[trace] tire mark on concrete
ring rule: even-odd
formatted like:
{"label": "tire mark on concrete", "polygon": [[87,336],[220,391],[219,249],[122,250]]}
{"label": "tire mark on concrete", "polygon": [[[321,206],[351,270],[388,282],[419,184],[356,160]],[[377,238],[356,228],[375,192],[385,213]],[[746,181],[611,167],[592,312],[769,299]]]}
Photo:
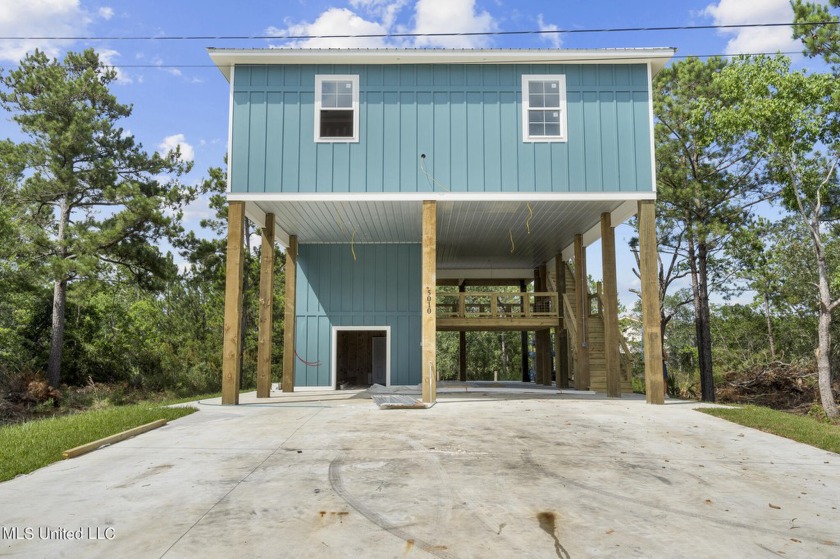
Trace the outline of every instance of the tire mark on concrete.
{"label": "tire mark on concrete", "polygon": [[[786,539],[790,537],[790,533],[757,526],[727,519],[720,519],[710,516],[651,503],[612,492],[577,481],[547,469],[535,461],[530,450],[524,450],[521,454],[522,461],[530,467],[540,472],[547,477],[557,479],[583,490],[598,494],[608,498],[627,502],[636,505],[642,505],[657,510],[685,517],[703,520],[728,528],[735,527],[781,537]],[[809,537],[813,542],[826,546],[837,547],[836,543],[830,542],[826,536],[814,535]],[[804,537],[800,533],[797,537]]]}
{"label": "tire mark on concrete", "polygon": [[444,559],[452,556],[438,547],[422,539],[416,537],[399,527],[394,525],[381,515],[364,504],[345,488],[340,471],[345,462],[340,456],[331,462],[329,468],[329,479],[332,489],[354,509],[370,521],[384,530],[401,539],[407,543],[412,542],[414,546],[432,555]]}

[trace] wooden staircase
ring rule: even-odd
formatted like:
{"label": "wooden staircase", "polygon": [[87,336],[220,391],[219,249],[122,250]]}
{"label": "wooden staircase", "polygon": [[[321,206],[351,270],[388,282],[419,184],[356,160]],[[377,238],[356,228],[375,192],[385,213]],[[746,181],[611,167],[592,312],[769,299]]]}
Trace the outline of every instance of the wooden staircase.
{"label": "wooden staircase", "polygon": [[[598,284],[598,293],[588,295],[589,309],[584,309],[587,313],[585,322],[586,328],[586,338],[589,350],[590,382],[589,389],[596,392],[607,392],[604,323],[602,297],[604,297]],[[578,312],[575,285],[574,281],[567,281],[563,301],[566,327],[568,332],[570,365],[570,380],[577,372],[577,356],[580,346],[576,317]],[[623,335],[619,332],[620,347],[619,351],[620,361],[621,393],[632,393],[632,371],[634,358],[627,345]],[[566,278],[574,277],[571,268],[566,264]],[[569,385],[574,386],[571,380]]]}

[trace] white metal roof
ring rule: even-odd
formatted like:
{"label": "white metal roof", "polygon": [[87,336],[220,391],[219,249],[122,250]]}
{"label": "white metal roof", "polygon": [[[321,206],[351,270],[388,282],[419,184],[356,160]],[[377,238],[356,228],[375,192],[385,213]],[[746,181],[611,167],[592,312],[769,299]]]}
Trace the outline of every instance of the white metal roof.
{"label": "white metal roof", "polygon": [[613,64],[650,63],[653,75],[659,72],[675,54],[676,49],[668,47],[651,48],[597,49],[296,49],[278,48],[256,49],[228,49],[208,48],[208,54],[226,78],[230,80],[230,68],[239,64],[536,64],[552,63],[561,64]]}

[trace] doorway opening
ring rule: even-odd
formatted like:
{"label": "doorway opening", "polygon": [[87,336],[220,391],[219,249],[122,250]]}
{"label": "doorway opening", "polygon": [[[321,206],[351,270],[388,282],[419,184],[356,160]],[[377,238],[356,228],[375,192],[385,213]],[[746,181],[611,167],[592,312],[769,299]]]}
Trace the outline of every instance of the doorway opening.
{"label": "doorway opening", "polygon": [[368,387],[374,384],[390,385],[390,327],[365,327],[333,327],[333,375],[333,388],[338,389],[361,387]]}

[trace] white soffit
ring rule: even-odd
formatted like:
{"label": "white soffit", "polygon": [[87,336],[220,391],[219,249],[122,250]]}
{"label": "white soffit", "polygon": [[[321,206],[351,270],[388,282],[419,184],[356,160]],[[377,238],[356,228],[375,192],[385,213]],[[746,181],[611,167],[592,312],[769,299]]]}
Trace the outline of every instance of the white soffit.
{"label": "white soffit", "polygon": [[[577,232],[585,235],[586,244],[590,244],[599,238],[601,212],[611,212],[615,219],[637,205],[635,201],[609,200],[564,201],[524,200],[516,202],[507,200],[483,201],[477,199],[470,201],[437,201],[437,257],[439,270],[452,269],[531,269],[553,258],[572,243]],[[344,200],[298,201],[261,199],[246,201],[246,214],[258,224],[264,223],[265,214],[274,213],[278,242],[286,246],[289,235],[297,235],[299,244],[330,243],[421,243],[422,201],[365,200],[349,201]]]}

